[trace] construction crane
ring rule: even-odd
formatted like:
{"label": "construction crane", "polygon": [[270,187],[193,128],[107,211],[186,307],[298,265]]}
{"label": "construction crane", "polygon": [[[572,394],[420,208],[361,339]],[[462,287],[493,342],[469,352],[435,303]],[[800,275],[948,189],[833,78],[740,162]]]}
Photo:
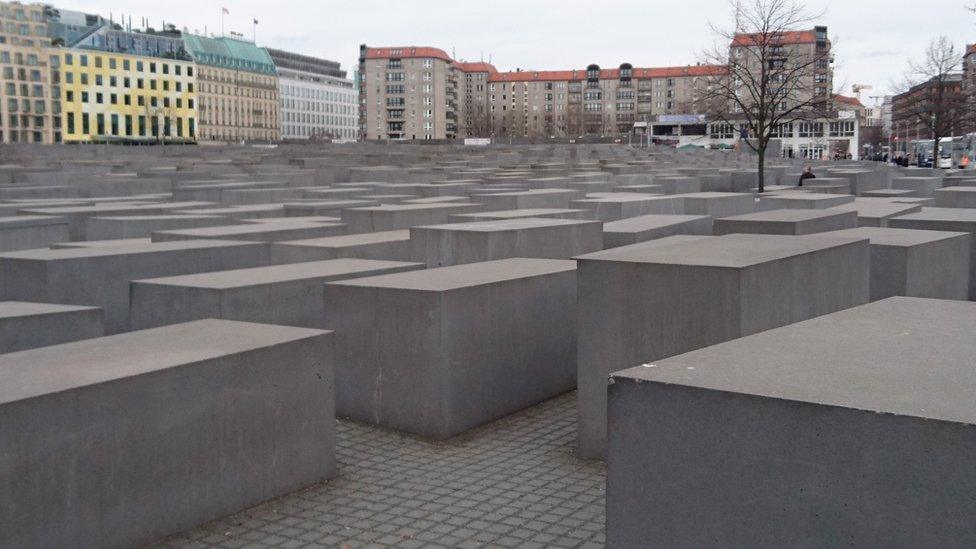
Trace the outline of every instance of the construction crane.
{"label": "construction crane", "polygon": [[857,84],[852,85],[852,90],[856,98],[860,101],[861,97],[861,91],[866,90],[872,90],[873,86],[869,85]]}

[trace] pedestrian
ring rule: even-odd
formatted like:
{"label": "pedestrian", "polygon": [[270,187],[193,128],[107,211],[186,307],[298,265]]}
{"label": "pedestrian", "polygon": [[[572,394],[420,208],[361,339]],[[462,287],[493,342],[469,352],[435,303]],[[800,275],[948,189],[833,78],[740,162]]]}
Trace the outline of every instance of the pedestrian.
{"label": "pedestrian", "polygon": [[802,188],[804,180],[811,179],[815,179],[816,175],[812,171],[812,166],[806,165],[804,169],[799,178],[798,186]]}

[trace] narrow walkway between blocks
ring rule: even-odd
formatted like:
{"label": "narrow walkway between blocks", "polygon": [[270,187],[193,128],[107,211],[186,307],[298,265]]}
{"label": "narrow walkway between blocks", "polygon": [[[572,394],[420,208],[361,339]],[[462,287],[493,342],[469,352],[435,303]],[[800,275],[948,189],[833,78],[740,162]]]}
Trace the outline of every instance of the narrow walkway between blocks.
{"label": "narrow walkway between blocks", "polygon": [[166,540],[162,547],[404,547],[603,547],[604,539],[605,465],[581,460],[575,456],[576,430],[575,393],[568,394],[473,431],[447,443],[435,443],[350,421],[338,421],[339,476],[333,480],[239,513]]}

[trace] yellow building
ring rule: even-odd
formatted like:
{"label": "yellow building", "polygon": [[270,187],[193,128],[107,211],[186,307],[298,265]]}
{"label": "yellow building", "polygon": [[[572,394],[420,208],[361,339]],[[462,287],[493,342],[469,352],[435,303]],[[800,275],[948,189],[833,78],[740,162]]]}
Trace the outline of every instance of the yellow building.
{"label": "yellow building", "polygon": [[195,83],[196,64],[190,61],[123,54],[83,49],[66,49],[61,52],[62,84],[63,142],[191,142],[197,139],[197,111]]}
{"label": "yellow building", "polygon": [[61,140],[60,118],[59,51],[50,47],[52,41],[47,35],[47,24],[45,20],[46,5],[0,1],[0,143],[55,143]]}

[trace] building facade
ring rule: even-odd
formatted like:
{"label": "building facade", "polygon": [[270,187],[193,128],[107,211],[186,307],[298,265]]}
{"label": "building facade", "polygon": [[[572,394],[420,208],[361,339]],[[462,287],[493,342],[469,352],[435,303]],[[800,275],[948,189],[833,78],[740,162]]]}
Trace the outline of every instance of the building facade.
{"label": "building facade", "polygon": [[281,124],[281,137],[285,140],[334,139],[356,139],[358,135],[359,118],[358,113],[358,93],[352,80],[346,79],[346,72],[342,70],[339,63],[304,55],[268,48],[268,52],[276,66],[279,80],[279,88]]}
{"label": "building facade", "polygon": [[925,119],[932,119],[934,105],[942,105],[940,109],[944,111],[941,138],[965,134],[969,129],[967,111],[966,89],[964,87],[964,73],[946,75],[940,79],[936,77],[916,85],[904,92],[893,96],[891,100],[891,130],[892,140],[897,151],[910,152],[912,141],[935,139],[933,124]]}
{"label": "building facade", "polygon": [[0,142],[55,143],[62,141],[61,118],[60,58],[56,49],[52,48],[45,15],[48,8],[41,4],[23,4],[16,2],[0,2]]}
{"label": "building facade", "polygon": [[186,61],[81,49],[65,48],[60,53],[64,76],[62,101],[63,107],[63,138],[65,142],[106,142],[183,143],[195,141],[197,132],[196,87],[195,63]]}
{"label": "building facade", "polygon": [[277,141],[281,140],[279,89],[279,81],[274,63],[267,51],[247,41],[227,37],[213,38],[185,34],[183,38],[188,52],[197,66],[197,108],[199,115],[198,140],[235,141]]}

